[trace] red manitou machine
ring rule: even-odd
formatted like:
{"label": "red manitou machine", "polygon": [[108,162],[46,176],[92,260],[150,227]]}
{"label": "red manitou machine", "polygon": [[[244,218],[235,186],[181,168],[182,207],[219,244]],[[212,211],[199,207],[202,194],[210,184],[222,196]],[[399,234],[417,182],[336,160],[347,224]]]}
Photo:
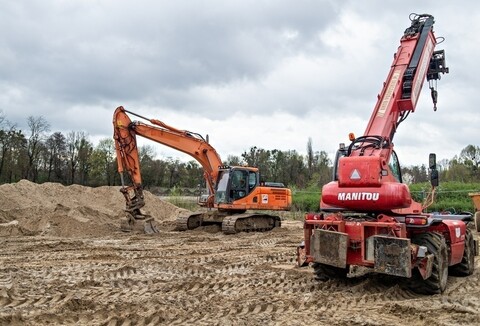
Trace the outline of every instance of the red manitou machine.
{"label": "red manitou machine", "polygon": [[[438,40],[433,33],[434,17],[426,14],[418,15],[411,14],[411,26],[405,30],[386,81],[380,94],[364,135],[357,138],[350,133],[350,145],[339,144],[334,166],[333,181],[323,186],[319,213],[310,213],[306,215],[304,226],[304,240],[297,250],[297,259],[300,267],[312,263],[316,279],[323,281],[338,277],[352,277],[369,273],[386,274],[404,278],[406,286],[417,292],[428,294],[440,293],[445,290],[449,273],[464,276],[472,274],[474,269],[474,258],[476,254],[476,243],[467,225],[472,219],[472,214],[447,215],[439,213],[425,213],[425,209],[429,204],[422,205],[412,199],[407,185],[403,184],[399,163],[392,141],[399,124],[406,119],[410,112],[414,112],[425,77],[429,81],[434,107],[436,111],[437,92],[433,83],[440,78],[440,74],[448,73],[443,50],[434,50]],[[436,168],[435,154],[430,154],[430,172],[433,190],[425,202],[432,202],[435,188],[438,184],[438,172]]]}

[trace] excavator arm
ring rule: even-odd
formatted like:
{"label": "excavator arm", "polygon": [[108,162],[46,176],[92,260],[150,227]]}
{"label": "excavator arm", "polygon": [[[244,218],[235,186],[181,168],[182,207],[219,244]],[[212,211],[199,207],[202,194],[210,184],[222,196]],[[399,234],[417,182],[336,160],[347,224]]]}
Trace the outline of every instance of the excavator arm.
{"label": "excavator arm", "polygon": [[[127,110],[120,106],[115,111],[113,116],[114,136],[117,157],[118,171],[121,177],[122,186],[121,190],[126,200],[127,211],[131,212],[135,216],[142,215],[140,208],[144,206],[144,202],[139,154],[138,150],[136,136],[140,136],[170,147],[185,153],[193,157],[203,167],[204,175],[209,192],[209,197],[206,202],[206,207],[213,207],[213,198],[215,184],[218,174],[218,167],[222,165],[221,159],[215,150],[201,135],[187,131],[177,129],[168,125],[157,119],[149,119]],[[150,122],[149,124],[131,120],[128,114],[136,116]],[[124,172],[130,179],[131,183],[127,184],[124,179]]]}

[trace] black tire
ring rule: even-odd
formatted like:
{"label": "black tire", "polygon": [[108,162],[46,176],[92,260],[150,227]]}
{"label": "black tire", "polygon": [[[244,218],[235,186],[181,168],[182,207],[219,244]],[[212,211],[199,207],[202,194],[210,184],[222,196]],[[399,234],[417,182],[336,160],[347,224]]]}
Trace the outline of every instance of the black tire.
{"label": "black tire", "polygon": [[474,222],[475,228],[477,232],[480,232],[480,211],[477,211],[474,216]]}
{"label": "black tire", "polygon": [[471,230],[467,228],[465,236],[465,246],[462,261],[458,264],[451,266],[449,271],[451,275],[458,276],[467,276],[472,275],[474,271],[475,261],[475,244],[473,236]]}
{"label": "black tire", "polygon": [[341,268],[328,265],[320,263],[315,263],[312,265],[314,269],[315,280],[320,281],[327,281],[331,279],[333,279],[346,278],[347,274],[347,269],[345,268]]}
{"label": "black tire", "polygon": [[431,276],[425,280],[422,277],[416,268],[412,271],[412,277],[407,282],[407,287],[416,293],[425,294],[436,294],[443,293],[446,289],[448,277],[448,255],[447,246],[444,238],[441,234],[434,232],[428,232],[417,235],[412,239],[412,243],[427,247],[428,252],[434,255],[432,270]]}

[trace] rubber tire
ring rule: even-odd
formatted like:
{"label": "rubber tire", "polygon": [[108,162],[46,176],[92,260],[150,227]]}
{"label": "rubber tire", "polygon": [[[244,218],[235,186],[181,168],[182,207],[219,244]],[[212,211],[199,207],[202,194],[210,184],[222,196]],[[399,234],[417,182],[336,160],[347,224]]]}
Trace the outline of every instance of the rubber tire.
{"label": "rubber tire", "polygon": [[328,265],[320,263],[313,263],[314,275],[315,280],[320,281],[327,281],[331,279],[333,279],[346,278],[347,274],[347,269],[345,268],[341,268]]}
{"label": "rubber tire", "polygon": [[455,265],[450,267],[449,274],[456,276],[468,276],[473,274],[475,266],[475,244],[473,236],[471,230],[467,228],[465,236],[465,246],[463,256],[461,262]]}
{"label": "rubber tire", "polygon": [[480,211],[477,211],[474,216],[474,220],[475,228],[477,232],[480,232]]}
{"label": "rubber tire", "polygon": [[427,247],[429,253],[434,255],[432,270],[432,274],[428,279],[424,280],[416,267],[412,272],[412,277],[407,282],[407,287],[417,293],[429,295],[443,293],[446,289],[448,277],[448,253],[445,238],[440,233],[434,232],[428,232],[417,235],[412,239],[412,243]]}

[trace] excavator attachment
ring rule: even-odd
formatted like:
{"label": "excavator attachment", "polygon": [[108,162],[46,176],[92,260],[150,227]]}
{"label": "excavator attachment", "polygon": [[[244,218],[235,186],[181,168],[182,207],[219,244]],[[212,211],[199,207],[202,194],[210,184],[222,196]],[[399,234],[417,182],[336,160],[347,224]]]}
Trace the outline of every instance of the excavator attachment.
{"label": "excavator attachment", "polygon": [[121,220],[120,228],[124,232],[130,232],[150,234],[159,233],[159,230],[156,223],[155,219],[149,215],[143,214],[140,215],[136,214],[132,214],[132,212],[126,211],[126,218]]}

